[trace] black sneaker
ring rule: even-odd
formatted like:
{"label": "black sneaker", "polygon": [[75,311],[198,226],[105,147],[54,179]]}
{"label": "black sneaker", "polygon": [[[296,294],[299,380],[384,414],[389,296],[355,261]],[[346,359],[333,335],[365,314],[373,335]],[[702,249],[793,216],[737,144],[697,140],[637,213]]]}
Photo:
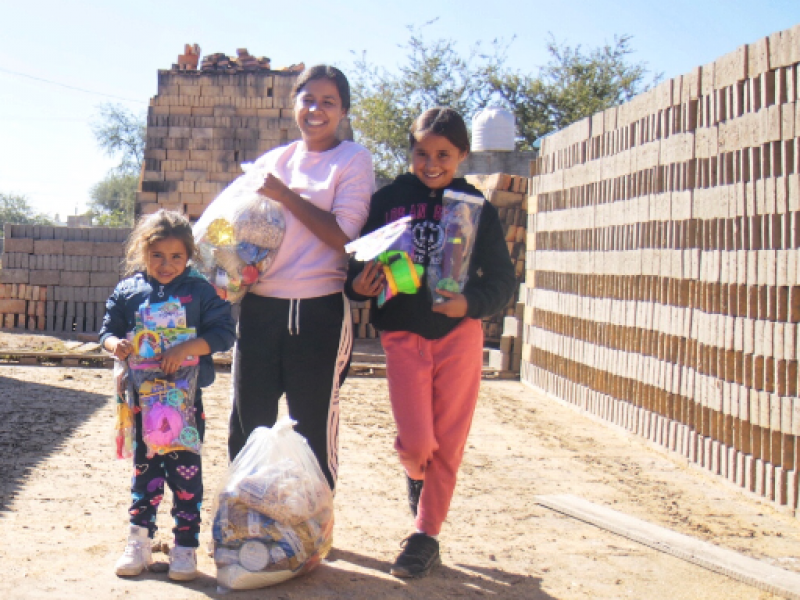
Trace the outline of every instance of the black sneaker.
{"label": "black sneaker", "polygon": [[437,540],[423,533],[415,533],[404,540],[400,545],[405,547],[392,566],[390,571],[393,576],[400,578],[421,578],[427,576],[433,568],[441,564],[439,549],[439,544]]}
{"label": "black sneaker", "polygon": [[413,516],[417,516],[419,502],[424,480],[416,480],[407,476],[407,486],[409,507]]}

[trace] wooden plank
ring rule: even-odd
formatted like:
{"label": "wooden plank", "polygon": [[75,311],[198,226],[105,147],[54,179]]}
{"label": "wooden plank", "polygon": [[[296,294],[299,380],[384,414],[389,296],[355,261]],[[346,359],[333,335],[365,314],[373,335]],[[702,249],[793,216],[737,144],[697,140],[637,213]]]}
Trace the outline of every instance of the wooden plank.
{"label": "wooden plank", "polygon": [[800,575],[742,555],[738,553],[670,530],[588,501],[573,495],[535,495],[536,502],[541,505],[687,561],[769,592],[794,599],[800,599]]}

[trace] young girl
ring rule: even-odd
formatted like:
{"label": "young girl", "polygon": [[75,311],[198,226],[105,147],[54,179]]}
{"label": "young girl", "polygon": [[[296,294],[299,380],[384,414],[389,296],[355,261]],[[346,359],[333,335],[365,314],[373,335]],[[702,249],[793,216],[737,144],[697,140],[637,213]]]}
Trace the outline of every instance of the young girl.
{"label": "young girl", "polygon": [[[201,389],[213,383],[215,375],[210,354],[230,349],[235,339],[235,327],[229,303],[220,299],[209,282],[187,264],[195,253],[191,224],[180,214],[162,210],[142,219],[131,234],[126,247],[128,271],[135,274],[120,282],[108,300],[100,337],[103,347],[119,360],[126,360],[134,348],[125,336],[136,326],[135,314],[144,302],[161,303],[172,297],[179,299],[186,312],[186,326],[196,328],[197,338],[172,346],[160,356],[161,370],[167,375],[175,373],[188,356],[200,356],[195,403],[198,433],[202,442],[205,428]],[[131,488],[133,500],[130,509],[130,528],[126,549],[116,565],[116,575],[137,576],[152,562],[150,544],[156,530],[156,515],[166,481],[174,495],[172,514],[175,519],[175,545],[170,554],[169,578],[176,580],[191,580],[197,576],[195,551],[198,541],[203,490],[201,456],[188,450],[147,457],[147,448],[142,437],[142,414],[135,410],[136,443],[134,453],[134,474]]]}
{"label": "young girl", "polygon": [[268,152],[256,162],[270,172],[260,192],[283,206],[286,223],[285,236],[272,265],[242,300],[234,362],[234,401],[229,430],[229,452],[231,461],[239,452],[255,427],[275,425],[280,397],[285,393],[291,417],[297,422],[295,430],[306,438],[332,490],[335,486],[338,468],[339,388],[346,372],[352,345],[350,311],[342,291],[348,270],[344,245],[357,235],[367,218],[369,201],[374,185],[371,155],[363,146],[338,138],[338,129],[350,106],[349,84],[342,71],[322,64],[305,70],[299,77],[294,88],[294,118],[303,139]]}
{"label": "young girl", "polygon": [[[373,313],[373,323],[381,332],[380,337],[386,356],[389,393],[397,429],[395,447],[407,475],[409,505],[415,518],[416,531],[403,541],[404,549],[390,570],[397,577],[425,577],[440,561],[438,535],[447,515],[477,399],[481,377],[483,346],[481,319],[504,308],[514,292],[515,275],[495,207],[483,202],[466,284],[462,293],[439,290],[447,300],[434,305],[426,284],[415,295],[396,295]],[[461,117],[450,108],[433,108],[418,117],[410,130],[411,172],[400,176],[373,196],[370,213],[362,235],[409,214],[413,217],[414,262],[427,267],[443,263],[445,232],[440,222],[445,188],[482,197],[481,192],[454,174],[470,149],[467,129]],[[352,264],[346,289],[353,299],[361,300],[378,295],[385,282],[382,271],[376,263]]]}

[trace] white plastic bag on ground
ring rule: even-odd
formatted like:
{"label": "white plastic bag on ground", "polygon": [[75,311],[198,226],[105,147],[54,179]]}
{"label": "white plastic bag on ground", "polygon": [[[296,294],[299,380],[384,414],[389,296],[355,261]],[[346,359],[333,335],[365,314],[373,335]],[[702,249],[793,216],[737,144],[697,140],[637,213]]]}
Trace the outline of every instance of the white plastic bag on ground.
{"label": "white plastic bag on ground", "polygon": [[244,447],[230,466],[224,483],[216,499],[212,531],[218,586],[228,589],[253,589],[273,585],[312,570],[329,552],[332,542],[333,518],[333,495],[312,451],[304,438],[293,429],[294,421],[285,416],[272,428],[260,427],[253,431]]}

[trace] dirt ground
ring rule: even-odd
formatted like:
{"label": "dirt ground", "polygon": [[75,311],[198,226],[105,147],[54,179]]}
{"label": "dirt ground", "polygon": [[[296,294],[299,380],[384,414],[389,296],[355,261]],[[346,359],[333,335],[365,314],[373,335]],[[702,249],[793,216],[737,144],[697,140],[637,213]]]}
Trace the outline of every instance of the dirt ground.
{"label": "dirt ground", "polygon": [[[113,458],[111,371],[102,369],[0,365],[0,599],[165,598],[380,599],[508,598],[513,600],[646,598],[651,599],[760,599],[774,596],[537,505],[534,495],[568,493],[800,573],[800,521],[623,432],[596,421],[512,381],[485,381],[450,515],[440,536],[444,565],[423,581],[400,581],[387,574],[400,540],[411,532],[403,476],[392,450],[394,432],[384,379],[349,379],[342,390],[341,461],[333,551],[326,562],[311,574],[264,591],[221,593],[217,590],[213,560],[200,553],[200,578],[189,584],[170,583],[165,573],[148,573],[133,579],[117,579],[112,568],[125,543],[130,464]],[[209,539],[211,496],[226,466],[225,439],[230,376],[223,372],[204,396],[209,425],[204,453],[207,492],[201,544]],[[50,343],[43,337],[0,335],[0,349]],[[170,541],[169,502],[165,498],[159,518],[158,541]]]}

